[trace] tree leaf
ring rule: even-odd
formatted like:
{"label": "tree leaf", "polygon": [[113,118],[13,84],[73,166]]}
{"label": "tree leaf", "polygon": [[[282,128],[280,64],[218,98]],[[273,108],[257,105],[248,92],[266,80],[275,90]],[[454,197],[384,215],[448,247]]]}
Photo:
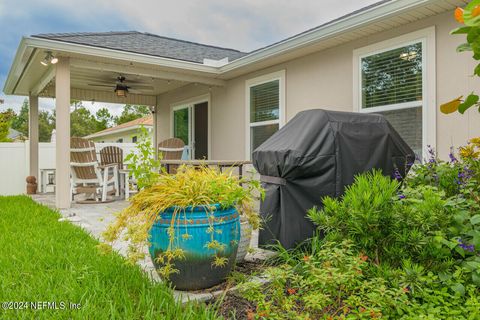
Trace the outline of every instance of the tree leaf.
{"label": "tree leaf", "polygon": [[474,71],[474,75],[480,76],[480,64],[479,64],[475,67]]}
{"label": "tree leaf", "polygon": [[474,261],[468,261],[464,263],[464,267],[466,267],[466,269],[472,272],[478,270],[479,270],[480,266],[480,262]]}
{"label": "tree leaf", "polygon": [[454,250],[464,258],[465,258],[465,250],[459,246],[456,246]]}
{"label": "tree leaf", "polygon": [[455,241],[450,241],[446,239],[442,238],[440,238],[439,241],[443,244],[450,248],[451,249],[455,248],[456,246],[457,248],[458,243]]}
{"label": "tree leaf", "polygon": [[440,280],[443,282],[445,282],[451,279],[452,277],[452,275],[448,273],[442,272],[441,271],[438,275]]}
{"label": "tree leaf", "polygon": [[457,111],[459,106],[462,102],[463,95],[453,100],[443,104],[440,107],[441,112],[445,114],[449,114]]}
{"label": "tree leaf", "polygon": [[458,108],[459,113],[463,114],[464,112],[474,105],[478,103],[479,99],[479,96],[472,93],[466,98],[464,102],[459,105]]}
{"label": "tree leaf", "polygon": [[477,272],[477,271],[473,271],[475,272],[472,272],[472,282],[478,286],[480,286],[480,273]]}
{"label": "tree leaf", "polygon": [[460,45],[456,48],[457,53],[458,52],[472,51],[471,45],[468,43],[464,43]]}
{"label": "tree leaf", "polygon": [[455,292],[458,293],[463,296],[465,293],[465,287],[460,283],[455,283],[457,284],[453,284],[450,288]]}
{"label": "tree leaf", "polygon": [[480,224],[480,214],[478,214],[474,215],[474,216],[470,218],[470,221],[472,225]]}
{"label": "tree leaf", "polygon": [[465,26],[467,27],[460,27],[455,29],[450,32],[450,34],[454,35],[455,34],[466,34],[470,31],[472,27]]}
{"label": "tree leaf", "polygon": [[479,6],[480,5],[480,1],[478,0],[473,0],[469,2],[469,3],[464,9],[463,16],[465,25],[474,27],[476,26],[480,26],[480,16],[478,16],[478,12],[474,14],[474,10],[475,12],[478,5]]}

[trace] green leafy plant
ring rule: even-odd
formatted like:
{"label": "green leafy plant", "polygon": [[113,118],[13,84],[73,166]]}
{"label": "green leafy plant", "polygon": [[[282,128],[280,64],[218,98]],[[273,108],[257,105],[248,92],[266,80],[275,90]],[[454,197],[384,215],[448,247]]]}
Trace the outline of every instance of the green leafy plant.
{"label": "green leafy plant", "polygon": [[407,307],[409,303],[406,291],[401,287],[389,287],[387,281],[379,277],[372,277],[367,274],[368,264],[368,257],[356,251],[351,241],[344,241],[339,244],[328,242],[322,244],[318,243],[314,250],[300,258],[294,256],[289,258],[288,262],[268,269],[267,273],[268,283],[248,282],[239,285],[239,291],[243,297],[256,304],[256,318],[268,319],[364,319],[379,318],[385,315],[398,314],[399,310]]}
{"label": "green leafy plant", "polygon": [[8,138],[9,130],[11,127],[13,115],[11,112],[7,111],[8,112],[4,112],[0,113],[0,142],[9,142],[12,140]]}
{"label": "green leafy plant", "polygon": [[308,213],[309,217],[325,235],[325,239],[329,241],[341,241],[341,239],[351,239],[356,247],[372,258],[377,264],[387,262],[398,266],[403,259],[410,259],[431,265],[441,253],[436,250],[433,244],[433,233],[446,227],[449,222],[448,211],[444,208],[445,202],[436,188],[427,186],[413,190],[405,190],[400,193],[400,184],[396,181],[382,175],[380,171],[375,170],[357,176],[354,183],[346,189],[344,196],[340,200],[329,197],[323,198],[323,208],[319,210],[313,207]]}
{"label": "green leafy plant", "polygon": [[[455,11],[455,19],[460,23],[464,25],[451,31],[451,34],[458,35],[466,35],[466,42],[457,47],[457,52],[464,52],[468,51],[473,53],[473,59],[478,61],[480,58],[480,0],[471,0],[464,9],[458,7]],[[480,112],[480,107],[479,96],[472,92],[465,98],[461,96],[449,102],[445,103],[440,106],[440,110],[445,114],[452,113],[457,111],[462,114],[470,108],[474,106],[478,107],[478,111]],[[474,76],[480,76],[480,64],[478,64],[473,71]]]}
{"label": "green leafy plant", "polygon": [[137,140],[136,147],[137,150],[128,154],[125,159],[128,168],[137,181],[138,189],[144,189],[153,186],[158,179],[160,168],[160,161],[155,158],[155,151],[149,134],[147,130],[143,125],[140,129],[139,139]]}
{"label": "green leafy plant", "polygon": [[480,304],[478,287],[474,285],[466,283],[462,274],[463,272],[461,268],[457,268],[451,275],[440,274],[438,275],[417,265],[405,264],[400,274],[400,281],[402,285],[409,289],[408,294],[410,305],[406,308],[402,310],[402,319],[478,319],[480,316]]}

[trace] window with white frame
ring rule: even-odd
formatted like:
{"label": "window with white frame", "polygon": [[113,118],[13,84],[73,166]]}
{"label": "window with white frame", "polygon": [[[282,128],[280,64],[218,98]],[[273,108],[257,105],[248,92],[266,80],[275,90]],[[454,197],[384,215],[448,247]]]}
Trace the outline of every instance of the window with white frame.
{"label": "window with white frame", "polygon": [[258,78],[247,80],[246,84],[247,116],[248,123],[247,132],[247,158],[250,158],[251,153],[278,130],[283,125],[284,105],[284,71],[263,76]]}
{"label": "window with white frame", "polygon": [[426,47],[429,34],[428,30],[423,32],[417,32],[359,49],[354,51],[356,78],[356,85],[358,89],[358,96],[354,98],[357,106],[358,111],[368,113],[378,113],[384,115],[385,117],[419,157],[422,158],[422,151],[428,143],[426,126],[428,125],[426,109],[427,97],[430,94],[426,85],[427,77],[427,61]]}

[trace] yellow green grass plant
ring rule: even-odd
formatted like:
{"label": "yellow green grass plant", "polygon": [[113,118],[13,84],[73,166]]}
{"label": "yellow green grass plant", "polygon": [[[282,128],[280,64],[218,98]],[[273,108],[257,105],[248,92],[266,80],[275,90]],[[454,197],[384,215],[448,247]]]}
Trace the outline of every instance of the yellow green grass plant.
{"label": "yellow green grass plant", "polygon": [[[184,252],[177,244],[179,239],[175,236],[174,227],[179,219],[188,219],[189,212],[186,208],[201,206],[205,208],[207,214],[209,226],[206,232],[211,235],[211,240],[207,244],[207,248],[216,251],[212,266],[224,266],[228,259],[219,255],[225,246],[214,239],[214,233],[221,231],[214,228],[214,204],[219,204],[222,209],[236,207],[237,211],[246,217],[253,228],[259,228],[260,221],[258,213],[253,209],[257,193],[263,199],[264,191],[257,180],[240,178],[230,170],[221,172],[216,168],[205,166],[194,167],[181,165],[175,174],[160,173],[156,182],[150,187],[144,189],[131,198],[129,206],[118,214],[117,218],[107,229],[103,235],[105,240],[111,244],[103,243],[102,248],[109,249],[112,243],[120,238],[129,241],[128,261],[132,263],[144,258],[144,249],[149,240],[149,231],[157,219],[161,218],[161,213],[170,208],[175,208],[168,231],[169,241],[168,249],[155,258],[161,267],[158,271],[161,276],[168,279],[171,274],[177,272],[173,264],[175,260],[184,258]],[[187,229],[182,238],[192,238]]]}

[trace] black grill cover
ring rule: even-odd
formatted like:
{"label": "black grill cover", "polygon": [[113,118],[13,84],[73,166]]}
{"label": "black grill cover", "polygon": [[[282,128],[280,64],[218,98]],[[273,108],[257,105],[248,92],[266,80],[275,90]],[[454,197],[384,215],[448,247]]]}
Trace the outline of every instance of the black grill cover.
{"label": "black grill cover", "polygon": [[352,183],[356,174],[375,168],[381,169],[385,175],[393,176],[395,168],[404,175],[408,169],[407,163],[413,162],[415,158],[412,150],[382,115],[341,112],[314,109],[301,112],[254,151],[252,157],[254,166],[261,176],[262,184],[266,191],[266,196],[260,207],[260,213],[264,222],[259,238],[259,244],[263,245],[276,243],[276,239],[286,248],[290,248],[313,235],[314,226],[306,217],[306,211],[314,206],[321,207],[321,198],[328,196],[338,197],[342,195],[345,187]]}

